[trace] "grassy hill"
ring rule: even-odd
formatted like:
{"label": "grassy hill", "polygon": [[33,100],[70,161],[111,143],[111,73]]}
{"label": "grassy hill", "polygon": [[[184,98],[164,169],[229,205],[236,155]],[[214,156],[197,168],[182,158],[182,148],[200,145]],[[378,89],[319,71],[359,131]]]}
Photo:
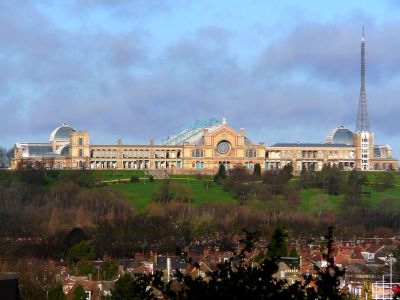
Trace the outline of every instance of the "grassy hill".
{"label": "grassy hill", "polygon": [[[152,182],[145,178],[145,174],[143,170],[95,170],[90,172],[96,179],[96,181],[108,181],[127,180],[134,176],[142,178],[139,183],[133,184],[129,182],[121,184],[111,184],[110,187],[118,192],[139,211],[143,212],[149,203],[152,201],[157,190],[161,184],[162,180],[156,180]],[[218,185],[212,182],[208,188],[204,186],[203,181],[199,180],[193,175],[181,175],[177,176],[171,176],[171,181],[180,183],[188,187],[192,194],[192,205],[215,203],[232,204],[236,204],[237,201],[229,192],[225,191],[223,185]],[[362,200],[369,208],[376,208],[377,204],[383,199],[389,197],[400,199],[400,172],[395,173],[395,187],[380,192],[376,187],[381,179],[383,173],[375,172],[367,172],[369,184],[363,187],[363,192],[366,192]],[[338,212],[344,199],[344,195],[327,195],[321,189],[314,188],[299,190],[299,202],[298,209],[304,212],[310,212],[313,208],[315,198],[324,195],[328,198],[328,209],[333,212]],[[0,180],[5,179],[13,181],[18,180],[17,173],[12,171],[0,171]],[[46,189],[50,189],[59,179],[73,171],[63,170],[58,177],[47,180]],[[298,185],[299,177],[293,177],[290,182],[292,186]],[[212,180],[211,176],[206,179]]]}
{"label": "grassy hill", "polygon": [[[171,178],[170,181],[177,182],[189,187],[192,192],[193,197],[192,202],[193,205],[219,203],[234,204],[238,202],[231,196],[229,192],[224,191],[223,186],[212,183],[207,189],[201,181],[196,179],[193,177],[189,177]],[[132,184],[120,184],[112,185],[113,189],[118,191],[139,211],[143,212],[147,206],[152,200],[156,191],[161,184],[162,180],[155,180],[154,182],[150,182],[147,180],[141,180],[140,183]]]}
{"label": "grassy hill", "polygon": [[[224,191],[223,186],[212,183],[208,189],[204,187],[203,183],[194,176],[188,175],[182,175],[180,176],[172,176],[171,180],[185,185],[189,187],[193,193],[193,199],[192,204],[219,203],[232,204],[236,204],[237,200],[228,192]],[[144,211],[146,207],[152,200],[156,191],[161,184],[161,180],[157,180],[152,183],[142,180],[137,184],[126,184],[112,185],[112,188],[118,191],[139,211]],[[377,173],[370,172],[367,174],[370,185],[363,187],[363,192],[368,192],[363,197],[363,201],[368,207],[375,208],[378,202],[382,199],[389,196],[400,199],[400,174],[396,172],[396,187],[382,191],[378,191],[374,186],[378,181]],[[313,201],[314,197],[324,195],[329,199],[328,209],[333,212],[337,212],[341,209],[341,205],[344,199],[344,195],[327,195],[320,189],[304,189],[299,192],[299,210],[306,212],[312,211]],[[294,177],[292,181],[293,186],[298,182],[298,178]]]}

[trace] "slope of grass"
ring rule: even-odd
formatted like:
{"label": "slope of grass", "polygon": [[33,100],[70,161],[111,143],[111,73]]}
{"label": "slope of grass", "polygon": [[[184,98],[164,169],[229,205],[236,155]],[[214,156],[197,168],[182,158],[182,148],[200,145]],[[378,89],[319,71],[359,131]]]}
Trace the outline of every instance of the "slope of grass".
{"label": "slope of grass", "polygon": [[141,177],[145,177],[145,175],[144,170],[92,170],[99,181],[117,180],[120,179],[129,179],[133,176]]}
{"label": "slope of grass", "polygon": [[[141,180],[141,182],[136,184],[129,184],[131,183],[124,184],[112,185],[111,187],[121,193],[138,211],[143,212],[147,206],[152,200],[155,192],[163,180],[156,180],[153,182],[146,181]],[[189,186],[193,193],[192,204],[197,205],[207,203],[209,204],[214,203],[236,204],[236,201],[228,192],[224,191],[222,186],[214,184],[211,184],[207,189],[200,180],[194,180],[176,179],[176,182]]]}
{"label": "slope of grass", "polygon": [[151,200],[153,194],[160,184],[160,181],[150,182],[141,180],[140,183],[133,184],[129,183],[125,184],[112,185],[111,187],[115,190],[119,191],[138,211],[143,212],[148,204]]}
{"label": "slope of grass", "polygon": [[[321,189],[305,189],[301,191],[300,192],[300,198],[299,209],[305,212],[310,212],[312,209],[312,201],[315,196],[321,195],[325,195]],[[329,199],[329,209],[334,212],[338,212],[342,203],[344,196],[342,195],[328,195]]]}

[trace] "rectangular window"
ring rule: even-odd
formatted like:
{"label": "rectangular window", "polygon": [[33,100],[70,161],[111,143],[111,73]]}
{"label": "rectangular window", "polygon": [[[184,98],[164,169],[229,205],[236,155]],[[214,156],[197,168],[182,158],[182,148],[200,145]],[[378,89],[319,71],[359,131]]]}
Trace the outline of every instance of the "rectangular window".
{"label": "rectangular window", "polygon": [[79,150],[79,157],[82,157],[83,155],[83,150],[81,147]]}
{"label": "rectangular window", "polygon": [[192,157],[203,157],[204,153],[203,154],[203,150],[199,149],[194,149],[196,150],[192,150]]}
{"label": "rectangular window", "polygon": [[246,152],[246,157],[256,157],[256,150],[254,149],[247,149]]}
{"label": "rectangular window", "polygon": [[79,145],[83,145],[83,138],[81,137],[79,137],[78,141]]}

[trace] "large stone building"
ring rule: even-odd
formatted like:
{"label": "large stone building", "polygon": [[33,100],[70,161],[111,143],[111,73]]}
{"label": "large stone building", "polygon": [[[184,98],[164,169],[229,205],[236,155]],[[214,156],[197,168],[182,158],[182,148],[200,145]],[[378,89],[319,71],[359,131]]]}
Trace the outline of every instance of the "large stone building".
{"label": "large stone building", "polygon": [[246,137],[244,129],[234,130],[225,121],[219,122],[213,119],[203,122],[198,122],[181,130],[167,138],[162,144],[155,145],[152,141],[147,145],[125,145],[119,140],[117,144],[109,145],[96,145],[90,143],[90,136],[88,131],[78,131],[66,124],[55,129],[51,134],[49,143],[17,143],[14,148],[14,158],[12,162],[12,168],[17,168],[19,162],[28,160],[33,161],[38,160],[44,162],[48,168],[67,169],[164,169],[172,173],[215,173],[221,163],[228,169],[239,163],[251,170],[257,162],[264,169],[278,169],[287,164],[292,164],[296,172],[305,169],[320,170],[324,164],[335,164],[345,170],[357,169],[364,170],[398,170],[398,161],[392,157],[391,147],[373,144],[373,134],[369,134],[368,139],[363,132],[354,134],[349,130],[341,126],[329,133],[325,143],[280,143],[268,146],[262,143],[254,144]]}
{"label": "large stone building", "polygon": [[392,149],[387,145],[374,145],[374,135],[370,128],[368,119],[365,86],[365,39],[363,34],[361,41],[361,85],[356,130],[355,134],[342,125],[329,132],[324,143],[280,143],[268,146],[262,143],[254,144],[245,135],[244,128],[237,131],[227,125],[225,118],[221,123],[215,119],[203,121],[197,121],[185,127],[163,140],[161,144],[155,145],[153,141],[148,145],[125,145],[120,141],[114,145],[94,145],[90,143],[90,136],[88,131],[78,131],[66,124],[57,128],[51,133],[49,143],[17,143],[14,148],[14,158],[12,162],[12,168],[17,168],[23,162],[28,160],[44,162],[48,168],[71,169],[87,168],[92,169],[165,169],[172,173],[190,173],[194,172],[215,173],[221,163],[228,169],[237,164],[241,164],[250,169],[258,162],[263,169],[278,169],[288,164],[292,164],[295,171],[299,172],[304,169],[321,170],[324,164],[335,164],[341,168],[347,170],[355,169],[362,170],[398,170],[398,161],[392,157]]}

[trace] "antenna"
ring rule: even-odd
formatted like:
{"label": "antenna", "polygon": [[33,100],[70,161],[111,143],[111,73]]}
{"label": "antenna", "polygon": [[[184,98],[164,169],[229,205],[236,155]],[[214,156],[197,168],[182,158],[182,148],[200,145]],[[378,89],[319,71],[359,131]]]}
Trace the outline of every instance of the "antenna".
{"label": "antenna", "polygon": [[364,131],[369,132],[370,130],[367,107],[366,96],[366,85],[365,81],[366,70],[365,65],[366,67],[366,58],[365,54],[366,54],[365,50],[366,46],[364,34],[364,27],[363,25],[361,44],[361,81],[360,96],[358,105],[358,109],[356,127],[356,132]]}

